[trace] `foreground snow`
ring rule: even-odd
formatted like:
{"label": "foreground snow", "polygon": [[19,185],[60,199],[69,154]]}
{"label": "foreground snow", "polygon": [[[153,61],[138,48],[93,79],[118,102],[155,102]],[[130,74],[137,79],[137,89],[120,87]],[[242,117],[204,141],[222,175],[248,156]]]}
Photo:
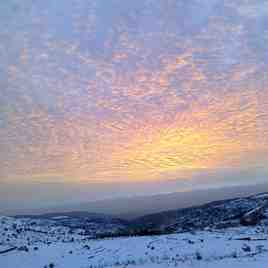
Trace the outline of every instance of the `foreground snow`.
{"label": "foreground snow", "polygon": [[[206,231],[194,233],[188,233],[159,236],[137,237],[121,238],[97,240],[90,240],[78,234],[68,234],[65,229],[49,231],[47,235],[41,232],[37,233],[31,229],[14,236],[11,230],[14,223],[11,218],[5,218],[2,222],[0,241],[0,253],[10,248],[11,251],[0,254],[0,267],[7,268],[45,268],[43,267],[76,268],[127,267],[157,268],[168,267],[204,267],[209,268],[234,267],[238,268],[267,267],[268,259],[268,235],[265,227],[248,228],[244,227],[219,231]],[[17,228],[21,222],[16,220]]]}

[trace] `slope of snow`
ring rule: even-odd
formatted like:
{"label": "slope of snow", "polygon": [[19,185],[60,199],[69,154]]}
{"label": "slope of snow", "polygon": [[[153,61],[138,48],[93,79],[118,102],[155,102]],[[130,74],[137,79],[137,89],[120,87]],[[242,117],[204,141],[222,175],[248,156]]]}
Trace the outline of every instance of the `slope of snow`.
{"label": "slope of snow", "polygon": [[[173,267],[206,267],[210,268],[235,267],[247,268],[256,267],[267,267],[268,259],[268,231],[265,226],[253,227],[255,228],[242,227],[218,231],[205,231],[193,233],[187,233],[158,236],[118,238],[111,239],[93,240],[79,234],[70,234],[65,227],[58,227],[57,229],[44,225],[43,227],[37,226],[36,229],[31,221],[2,217],[0,220],[0,252],[10,248],[16,248],[9,252],[0,254],[0,267],[7,268],[42,268],[46,267],[73,268],[130,267],[154,268]],[[30,224],[33,229],[29,228],[25,228],[25,224]],[[16,230],[20,230],[18,234]]]}
{"label": "slope of snow", "polygon": [[268,193],[260,193],[262,194],[258,194],[254,196],[252,197],[256,199],[261,198],[268,198]]}

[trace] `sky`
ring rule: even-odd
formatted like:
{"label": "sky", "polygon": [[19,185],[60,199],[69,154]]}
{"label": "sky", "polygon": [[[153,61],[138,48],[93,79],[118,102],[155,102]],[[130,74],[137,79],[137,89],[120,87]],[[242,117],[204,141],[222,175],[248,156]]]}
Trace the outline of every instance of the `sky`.
{"label": "sky", "polygon": [[245,0],[108,0],[46,0],[7,0],[0,3],[0,179],[1,203],[5,206],[17,206],[23,202],[37,206],[45,202],[66,202],[72,200],[99,199],[124,195],[148,194],[232,185],[251,184],[268,181],[268,4],[266,0],[251,1]]}

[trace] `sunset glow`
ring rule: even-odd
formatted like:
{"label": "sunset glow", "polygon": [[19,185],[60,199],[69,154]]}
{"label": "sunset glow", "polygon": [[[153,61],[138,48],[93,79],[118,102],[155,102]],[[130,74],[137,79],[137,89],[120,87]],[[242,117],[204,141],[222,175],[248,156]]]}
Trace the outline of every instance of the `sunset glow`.
{"label": "sunset glow", "polygon": [[[245,4],[240,8],[240,1],[210,1],[216,3],[209,7],[200,0],[196,9],[189,4],[186,10],[180,10],[180,1],[158,1],[153,6],[151,1],[92,1],[69,1],[64,10],[59,9],[58,1],[38,1],[20,6],[20,0],[4,3],[3,15],[8,16],[0,30],[1,41],[0,46],[1,61],[0,88],[0,180],[52,181],[57,180],[81,182],[123,182],[178,179],[185,180],[201,170],[215,171],[224,169],[247,170],[267,169],[268,153],[268,88],[267,31],[261,21],[268,11],[264,8],[261,15],[257,6],[252,7],[249,1],[241,1]],[[234,16],[224,16],[227,11]]]}

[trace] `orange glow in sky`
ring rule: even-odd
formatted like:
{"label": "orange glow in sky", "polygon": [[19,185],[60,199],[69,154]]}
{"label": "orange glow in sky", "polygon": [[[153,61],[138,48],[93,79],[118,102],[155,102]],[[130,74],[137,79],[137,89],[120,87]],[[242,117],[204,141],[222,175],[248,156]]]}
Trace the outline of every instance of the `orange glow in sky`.
{"label": "orange glow in sky", "polygon": [[[263,31],[258,6],[252,9],[250,3],[236,4],[231,1],[220,1],[224,12],[220,13],[214,7],[200,2],[197,6],[191,6],[190,1],[183,10],[179,7],[184,1],[158,1],[154,5],[149,0],[130,4],[114,1],[74,1],[72,6],[66,6],[61,17],[57,15],[61,8],[49,4],[42,9],[36,2],[27,12],[26,7],[13,11],[6,5],[6,12],[10,12],[11,17],[6,19],[6,27],[1,27],[0,34],[4,37],[0,45],[0,53],[5,54],[0,67],[6,71],[1,75],[0,116],[0,180],[47,181],[51,180],[101,182],[121,182],[174,179],[190,179],[192,173],[201,170],[235,169],[240,170],[267,168],[268,153],[268,82],[267,37]],[[238,21],[228,15],[233,12],[241,17]],[[16,22],[10,18],[16,15],[21,19]],[[88,15],[84,16],[83,10],[88,10]]]}

